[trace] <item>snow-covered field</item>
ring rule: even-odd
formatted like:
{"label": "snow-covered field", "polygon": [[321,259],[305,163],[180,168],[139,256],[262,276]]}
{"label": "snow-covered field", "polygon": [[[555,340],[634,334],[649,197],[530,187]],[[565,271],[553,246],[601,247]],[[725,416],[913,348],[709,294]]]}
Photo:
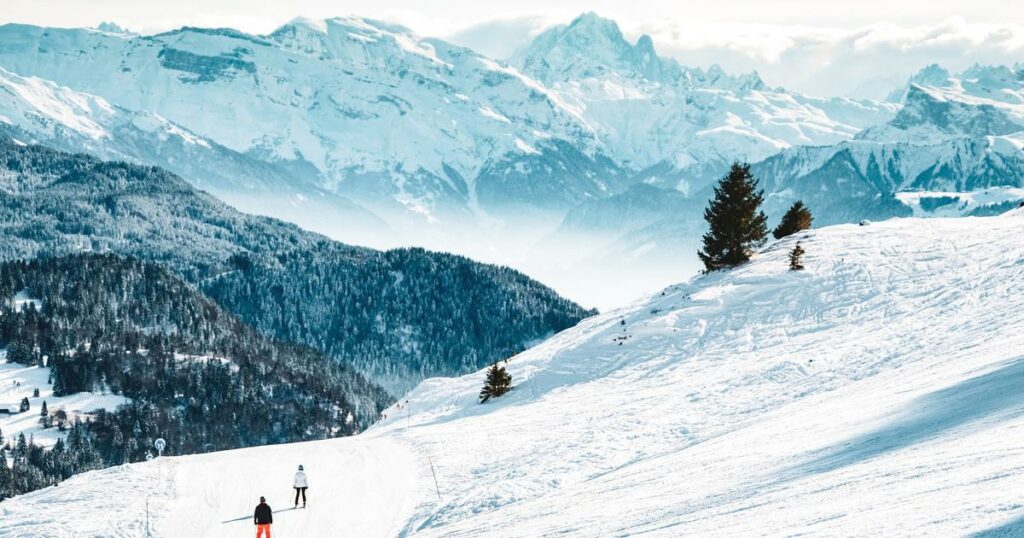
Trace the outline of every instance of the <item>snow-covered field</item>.
{"label": "snow-covered field", "polygon": [[[61,485],[0,503],[0,536],[142,535],[146,490],[151,489],[155,536],[248,536],[254,531],[248,518],[258,495],[267,495],[275,509],[287,508],[291,470],[304,463],[311,480],[310,509],[278,513],[275,536],[615,536],[645,534],[659,536],[891,536],[1024,535],[1024,240],[1024,212],[1019,210],[998,218],[908,219],[824,228],[773,244],[744,267],[675,286],[626,308],[591,318],[507,362],[516,389],[485,406],[475,403],[483,374],[426,381],[393,408],[382,423],[356,438],[173,458],[81,475]],[[787,271],[786,254],[798,239],[807,251],[804,272]]]}
{"label": "snow-covered field", "polygon": [[912,208],[915,216],[923,216],[958,217],[968,214],[975,209],[1024,200],[1024,189],[1013,187],[994,187],[971,192],[901,192],[894,194],[900,201]]}
{"label": "snow-covered field", "polygon": [[[81,393],[62,397],[55,397],[49,379],[49,368],[37,367],[5,362],[6,353],[0,350],[0,409],[7,408],[17,409],[22,399],[28,397],[30,404],[30,411],[11,415],[0,412],[0,428],[5,438],[13,444],[19,433],[24,433],[26,437],[32,436],[37,445],[52,446],[58,438],[66,435],[55,427],[45,429],[39,424],[42,402],[47,402],[48,412],[52,414],[61,409],[68,414],[69,422],[73,422],[75,416],[100,409],[113,409],[128,400],[122,396],[110,394]],[[38,387],[40,396],[34,398],[33,393]]]}

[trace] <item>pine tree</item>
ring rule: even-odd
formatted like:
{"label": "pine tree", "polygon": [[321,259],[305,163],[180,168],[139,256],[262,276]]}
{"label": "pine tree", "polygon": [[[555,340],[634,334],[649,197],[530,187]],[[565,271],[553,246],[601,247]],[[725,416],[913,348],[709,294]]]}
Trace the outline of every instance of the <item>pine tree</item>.
{"label": "pine tree", "polygon": [[22,412],[26,412],[30,410],[30,403],[28,398],[24,397],[21,402],[19,408],[21,413]]}
{"label": "pine tree", "polygon": [[504,367],[494,363],[487,373],[486,381],[480,393],[480,403],[486,402],[490,399],[499,397],[511,390],[511,376]]}
{"label": "pine tree", "polygon": [[15,454],[18,456],[22,456],[26,455],[28,449],[28,445],[24,433],[19,433],[15,450]]}
{"label": "pine tree", "polygon": [[7,464],[7,459],[2,450],[0,450],[0,501],[14,496],[13,485],[13,477],[10,469]]}
{"label": "pine tree", "polygon": [[760,209],[763,199],[763,191],[759,190],[757,181],[752,175],[748,164],[734,163],[729,172],[714,189],[714,198],[709,204],[704,215],[710,229],[703,237],[703,249],[697,254],[705,266],[705,273],[738,265],[748,261],[754,249],[764,244],[767,235],[766,216]]}
{"label": "pine tree", "polygon": [[776,240],[810,228],[813,221],[813,217],[810,211],[802,202],[798,200],[789,208],[782,218],[779,225],[771,232]]}
{"label": "pine tree", "polygon": [[38,388],[34,388],[33,393],[33,398],[38,398],[40,394]]}
{"label": "pine tree", "polygon": [[790,265],[790,270],[803,270],[802,257],[805,253],[805,251],[801,246],[799,242],[798,242],[791,251],[789,255]]}

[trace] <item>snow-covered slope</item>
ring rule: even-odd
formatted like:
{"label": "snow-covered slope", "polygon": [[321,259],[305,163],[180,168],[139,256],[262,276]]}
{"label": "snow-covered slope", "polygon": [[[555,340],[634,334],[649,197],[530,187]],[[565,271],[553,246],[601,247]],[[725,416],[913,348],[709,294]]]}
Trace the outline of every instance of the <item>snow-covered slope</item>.
{"label": "snow-covered slope", "polygon": [[[863,226],[843,225],[806,232],[770,246],[747,265],[669,288],[629,307],[591,318],[507,362],[515,390],[485,405],[475,403],[484,375],[428,380],[388,411],[383,422],[354,439],[166,459],[162,488],[154,462],[79,476],[59,486],[1,503],[0,533],[12,536],[102,534],[126,536],[142,527],[144,486],[156,487],[154,526],[157,536],[243,536],[253,531],[245,519],[260,494],[286,507],[291,467],[303,463],[313,482],[311,508],[279,515],[282,531],[331,536],[351,520],[365,536],[712,535],[964,535],[989,529],[1024,531],[1024,513],[1018,486],[1024,474],[1020,434],[1024,429],[1024,298],[1019,291],[1024,278],[1024,213],[1018,210],[997,218],[899,219]],[[805,272],[788,271],[787,253],[798,240],[806,249]]]}
{"label": "snow-covered slope", "polygon": [[[119,405],[125,403],[127,399],[121,395],[84,392],[62,397],[54,397],[49,368],[11,363],[6,363],[4,351],[0,351],[0,429],[4,436],[5,442],[10,442],[12,446],[16,443],[19,434],[24,434],[27,439],[32,438],[37,445],[49,447],[66,435],[56,428],[43,428],[40,422],[40,412],[43,402],[47,403],[48,412],[52,414],[62,409],[67,415],[70,424],[77,417],[101,409],[113,410]],[[29,398],[30,411],[6,414],[2,410],[17,411],[23,398]],[[34,389],[39,389],[39,396],[34,396]]]}

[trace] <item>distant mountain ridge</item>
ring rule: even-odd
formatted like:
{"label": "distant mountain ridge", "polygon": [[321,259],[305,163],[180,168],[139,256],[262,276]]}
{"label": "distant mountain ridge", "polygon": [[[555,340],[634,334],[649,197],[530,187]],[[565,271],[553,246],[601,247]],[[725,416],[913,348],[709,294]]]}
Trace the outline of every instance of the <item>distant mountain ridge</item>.
{"label": "distant mountain ridge", "polygon": [[262,37],[227,29],[184,28],[150,37],[83,29],[67,30],[14,25],[0,26],[0,65],[19,74],[37,76],[102,97],[127,109],[151,111],[236,152],[279,166],[307,165],[318,174],[317,187],[349,197],[387,219],[456,224],[481,213],[502,217],[525,209],[562,215],[577,204],[621,192],[639,172],[669,162],[675,183],[699,173],[696,189],[724,162],[739,157],[755,160],[793,144],[827,143],[849,138],[865,126],[890,116],[895,108],[883,103],[814,99],[767,88],[755,73],[733,77],[718,69],[690,69],[657,55],[649,36],[628,44],[615,22],[585,13],[567,26],[547,30],[507,65],[437,39],[426,39],[399,25],[354,17],[321,20],[297,19]]}

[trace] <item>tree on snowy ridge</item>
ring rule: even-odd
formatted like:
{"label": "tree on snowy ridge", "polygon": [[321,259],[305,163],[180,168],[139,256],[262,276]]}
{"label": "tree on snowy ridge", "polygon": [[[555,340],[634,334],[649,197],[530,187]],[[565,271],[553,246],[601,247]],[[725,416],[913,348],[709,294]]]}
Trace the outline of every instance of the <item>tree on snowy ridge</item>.
{"label": "tree on snowy ridge", "polygon": [[705,211],[704,216],[709,225],[709,230],[703,237],[703,249],[697,254],[705,266],[705,272],[733,267],[748,261],[754,250],[764,244],[768,232],[766,224],[767,218],[760,207],[763,202],[763,191],[758,189],[758,183],[751,173],[749,164],[741,164],[737,162],[733,164],[729,172],[714,189],[714,196]]}
{"label": "tree on snowy ridge", "polygon": [[790,270],[803,270],[802,257],[805,253],[805,251],[801,246],[799,242],[798,242],[791,251],[789,255],[790,266]]}
{"label": "tree on snowy ridge", "polygon": [[499,366],[498,363],[494,363],[488,371],[484,386],[480,393],[480,403],[484,403],[493,397],[496,398],[501,396],[511,390],[511,376],[503,366]]}
{"label": "tree on snowy ridge", "polygon": [[789,208],[782,218],[779,225],[772,232],[775,239],[779,239],[810,228],[814,218],[808,208],[804,205],[802,201],[798,200]]}

